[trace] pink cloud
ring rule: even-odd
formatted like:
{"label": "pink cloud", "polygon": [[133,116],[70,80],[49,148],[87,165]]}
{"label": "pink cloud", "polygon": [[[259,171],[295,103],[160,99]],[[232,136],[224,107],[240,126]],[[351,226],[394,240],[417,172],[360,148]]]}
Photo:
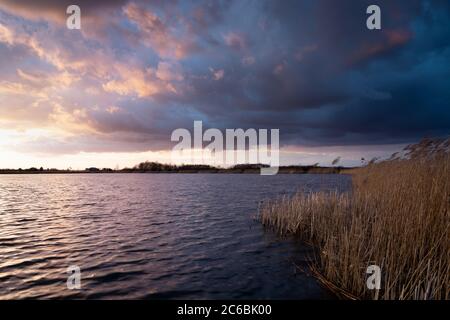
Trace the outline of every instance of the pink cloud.
{"label": "pink cloud", "polygon": [[247,42],[245,36],[242,34],[234,32],[230,32],[224,36],[225,43],[229,46],[237,50],[242,50],[247,48]]}
{"label": "pink cloud", "polygon": [[356,53],[351,56],[349,62],[350,65],[358,63],[369,59],[375,56],[385,53],[402,46],[406,44],[411,40],[413,35],[411,31],[402,29],[397,29],[395,30],[387,30],[383,32],[383,36],[381,40],[369,43],[363,43]]}
{"label": "pink cloud", "polygon": [[172,64],[168,62],[159,62],[156,72],[156,76],[161,80],[166,81],[181,81],[184,79],[181,68],[178,64],[174,63]]}
{"label": "pink cloud", "polygon": [[285,64],[283,63],[279,63],[281,64],[277,64],[274,69],[273,72],[275,75],[279,75],[282,74],[285,68]]}
{"label": "pink cloud", "polygon": [[215,70],[212,68],[210,68],[210,70],[213,76],[213,79],[217,81],[223,79],[224,75],[225,75],[225,71],[223,69]]}
{"label": "pink cloud", "polygon": [[143,44],[153,49],[160,57],[169,58],[181,59],[187,55],[194,46],[193,43],[180,36],[176,36],[170,31],[172,31],[159,16],[151,11],[139,6],[134,3],[129,3],[123,10],[128,19],[135,23],[142,34],[142,40]]}

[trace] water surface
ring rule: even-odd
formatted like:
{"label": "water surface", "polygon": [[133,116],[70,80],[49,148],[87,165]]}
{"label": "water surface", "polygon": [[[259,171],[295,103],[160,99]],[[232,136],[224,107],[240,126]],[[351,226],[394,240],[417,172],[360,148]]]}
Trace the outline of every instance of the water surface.
{"label": "water surface", "polygon": [[[266,231],[253,218],[261,201],[302,190],[309,191],[347,189],[351,179],[344,175],[285,175],[267,176],[240,174],[96,174],[43,175],[0,175],[0,299],[22,298],[157,299],[321,299],[330,297],[312,277],[298,271],[294,264],[305,266],[308,249],[290,239],[281,239]],[[66,268],[77,264],[82,271],[81,290],[68,290]]]}

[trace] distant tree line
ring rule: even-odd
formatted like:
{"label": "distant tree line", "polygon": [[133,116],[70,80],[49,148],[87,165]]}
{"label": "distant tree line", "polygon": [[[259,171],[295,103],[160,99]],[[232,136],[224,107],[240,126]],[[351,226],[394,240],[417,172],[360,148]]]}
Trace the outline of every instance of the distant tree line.
{"label": "distant tree line", "polygon": [[[72,170],[71,168],[64,170],[39,168],[33,167],[26,169],[0,169],[0,173],[6,174],[45,173],[159,173],[233,173],[259,173],[261,168],[270,166],[263,164],[239,164],[226,168],[202,164],[180,164],[182,165],[167,164],[156,162],[146,161],[138,164],[131,168],[118,169],[89,167],[83,170]],[[318,163],[311,165],[299,165],[281,166],[278,173],[339,173],[345,168],[340,166],[328,167],[320,167]],[[338,163],[335,160],[334,165]]]}

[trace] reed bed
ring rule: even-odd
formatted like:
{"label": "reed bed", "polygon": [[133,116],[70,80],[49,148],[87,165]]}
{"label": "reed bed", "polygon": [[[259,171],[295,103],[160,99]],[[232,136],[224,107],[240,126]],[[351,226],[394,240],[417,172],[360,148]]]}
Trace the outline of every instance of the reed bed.
{"label": "reed bed", "polygon": [[[341,297],[359,299],[449,299],[450,295],[450,237],[450,156],[446,154],[428,159],[402,160],[383,162],[356,169],[352,173],[353,186],[351,191],[343,193],[333,192],[299,193],[292,197],[285,197],[262,205],[259,211],[259,218],[266,227],[272,228],[282,235],[291,234],[297,235],[314,247],[316,252],[312,264],[312,268],[319,280]],[[378,265],[381,269],[381,289],[368,290],[366,283],[367,275],[366,270],[369,265]]]}

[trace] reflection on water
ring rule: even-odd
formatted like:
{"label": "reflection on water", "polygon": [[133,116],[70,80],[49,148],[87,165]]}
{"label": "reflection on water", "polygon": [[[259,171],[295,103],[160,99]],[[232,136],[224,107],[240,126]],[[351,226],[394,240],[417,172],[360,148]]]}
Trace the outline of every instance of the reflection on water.
{"label": "reflection on water", "polygon": [[[259,223],[252,219],[261,200],[292,193],[301,188],[307,190],[349,188],[350,178],[342,175],[281,175],[273,176],[216,174],[81,174],[77,175],[0,175],[0,299],[23,298],[150,298],[188,299],[219,298],[238,299],[242,298],[309,299],[329,297],[314,279],[296,271],[294,263],[305,264],[307,249],[289,239],[282,240],[263,230]],[[66,288],[66,268],[71,265],[79,265],[82,271],[81,290],[71,291]]]}

